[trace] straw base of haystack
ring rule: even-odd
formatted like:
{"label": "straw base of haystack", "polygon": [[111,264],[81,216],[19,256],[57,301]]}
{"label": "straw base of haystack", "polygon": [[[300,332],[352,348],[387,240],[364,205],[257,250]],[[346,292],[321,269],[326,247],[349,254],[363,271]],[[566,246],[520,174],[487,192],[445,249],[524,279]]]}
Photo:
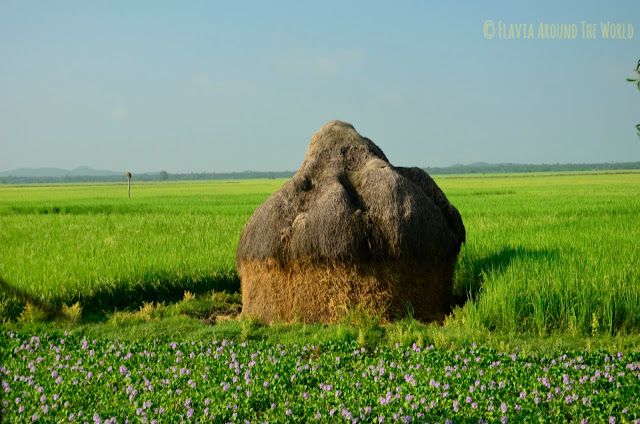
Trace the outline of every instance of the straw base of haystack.
{"label": "straw base of haystack", "polygon": [[441,321],[447,312],[442,305],[451,305],[451,284],[455,260],[437,267],[422,264],[395,262],[360,264],[347,264],[339,262],[331,262],[322,264],[300,261],[282,266],[274,260],[241,262],[238,267],[241,280],[243,315],[258,319],[265,322],[333,322],[354,311],[359,311],[387,319],[405,317],[410,314],[417,319]]}

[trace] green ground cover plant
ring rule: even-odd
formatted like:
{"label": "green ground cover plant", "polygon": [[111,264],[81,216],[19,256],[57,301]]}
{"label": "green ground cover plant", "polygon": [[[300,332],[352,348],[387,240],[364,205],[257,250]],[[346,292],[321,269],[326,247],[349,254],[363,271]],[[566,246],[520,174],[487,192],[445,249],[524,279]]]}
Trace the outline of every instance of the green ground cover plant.
{"label": "green ground cover plant", "polygon": [[177,342],[166,340],[123,342],[65,336],[60,337],[32,336],[9,332],[2,335],[4,360],[0,372],[3,396],[2,415],[9,422],[41,421],[46,422],[270,422],[559,422],[638,422],[640,407],[636,400],[640,384],[640,355],[599,352],[576,354],[527,355],[500,353],[474,345],[458,350],[437,350],[433,345],[366,349],[354,343],[289,345],[250,341],[216,340]]}

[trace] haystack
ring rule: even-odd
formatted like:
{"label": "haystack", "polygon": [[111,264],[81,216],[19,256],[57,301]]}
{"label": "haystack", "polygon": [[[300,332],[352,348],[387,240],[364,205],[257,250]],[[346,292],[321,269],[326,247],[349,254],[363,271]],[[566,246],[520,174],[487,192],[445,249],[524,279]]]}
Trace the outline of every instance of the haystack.
{"label": "haystack", "polygon": [[312,138],[303,163],[295,175],[257,209],[246,224],[238,246],[236,262],[241,281],[243,314],[269,322],[276,321],[331,322],[356,309],[390,318],[406,316],[409,312],[416,318],[426,320],[441,319],[450,308],[453,271],[460,248],[465,239],[465,229],[460,215],[429,175],[419,168],[404,168],[391,165],[379,147],[361,135],[348,122],[332,121],[323,126]]}

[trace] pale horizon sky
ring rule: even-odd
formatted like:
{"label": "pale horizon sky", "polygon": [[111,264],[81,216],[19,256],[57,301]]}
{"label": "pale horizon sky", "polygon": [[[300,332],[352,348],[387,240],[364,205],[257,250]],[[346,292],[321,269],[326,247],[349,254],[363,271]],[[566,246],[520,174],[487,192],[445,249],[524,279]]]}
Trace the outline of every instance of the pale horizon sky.
{"label": "pale horizon sky", "polygon": [[[404,166],[443,166],[461,163],[579,163],[640,161],[640,141],[633,126],[640,121],[640,92],[627,82],[640,56],[640,3],[636,1],[569,1],[477,2],[403,1],[303,2],[297,1],[179,2],[175,1],[41,2],[0,0],[0,171],[26,167],[91,168],[140,172],[207,172],[295,170],[300,165],[311,135],[332,118],[347,121],[381,147],[393,164]],[[539,23],[577,25],[577,39],[538,39]],[[602,39],[601,24],[621,23],[630,39]],[[534,39],[506,39],[509,28],[527,28],[534,27]],[[582,22],[596,23],[596,39],[583,38]],[[505,32],[488,39],[483,32],[486,23]]]}

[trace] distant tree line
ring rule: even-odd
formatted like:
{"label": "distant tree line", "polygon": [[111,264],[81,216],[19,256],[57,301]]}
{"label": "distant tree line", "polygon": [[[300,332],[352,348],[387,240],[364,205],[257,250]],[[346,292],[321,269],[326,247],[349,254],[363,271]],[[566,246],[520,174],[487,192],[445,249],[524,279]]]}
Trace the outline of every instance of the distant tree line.
{"label": "distant tree line", "polygon": [[456,165],[445,167],[430,167],[424,168],[429,174],[436,175],[461,174],[482,174],[505,173],[524,173],[547,172],[596,171],[627,170],[640,170],[640,162],[628,162],[624,163],[577,164],[484,164]]}
{"label": "distant tree line", "polygon": [[[424,168],[429,174],[436,175],[465,174],[523,173],[546,172],[595,171],[630,170],[640,170],[640,162],[628,162],[624,163],[574,164],[484,164],[456,165],[445,167],[430,167]],[[132,182],[175,181],[215,180],[266,179],[289,178],[295,173],[290,171],[271,172],[248,171],[224,173],[205,172],[195,173],[169,173],[165,171],[157,173],[151,173],[133,174]],[[126,177],[115,175],[113,176],[76,176],[54,177],[23,177],[6,176],[0,177],[0,184],[43,184],[66,183],[126,183]]]}
{"label": "distant tree line", "polygon": [[[224,180],[247,179],[264,179],[287,178],[291,177],[294,173],[289,171],[275,172],[266,172],[250,171],[223,173],[206,172],[196,173],[178,173],[174,174],[164,171],[156,173],[133,173],[132,180],[135,184],[136,181],[148,182],[155,181],[176,181],[199,180]],[[0,177],[0,184],[29,184],[34,183],[38,184],[59,183],[108,183],[127,182],[126,176],[114,175],[107,175],[105,176],[72,176],[56,177],[6,176]]]}

